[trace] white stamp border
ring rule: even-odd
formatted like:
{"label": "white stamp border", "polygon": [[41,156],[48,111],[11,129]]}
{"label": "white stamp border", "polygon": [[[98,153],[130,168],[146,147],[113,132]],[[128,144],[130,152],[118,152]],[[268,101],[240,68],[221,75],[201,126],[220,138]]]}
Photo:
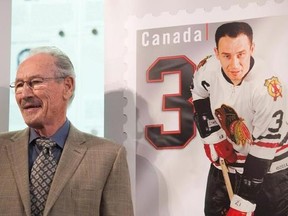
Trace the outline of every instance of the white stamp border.
{"label": "white stamp border", "polygon": [[[145,157],[148,160],[157,154],[158,160],[165,159],[163,155],[165,153],[171,156],[171,152],[165,152],[161,151],[156,153],[152,146],[148,146],[141,145],[136,148],[137,134],[137,125],[140,122],[137,122],[136,99],[137,95],[136,86],[136,78],[137,72],[136,68],[137,58],[137,31],[147,29],[171,27],[189,25],[230,21],[276,16],[287,15],[288,13],[288,1],[286,0],[279,2],[267,0],[264,4],[248,3],[245,7],[241,7],[241,5],[235,5],[225,9],[219,7],[215,7],[207,12],[204,8],[197,9],[192,12],[181,10],[174,14],[167,12],[162,13],[160,16],[154,16],[151,14],[147,14],[142,17],[130,16],[128,19],[125,27],[127,32],[127,36],[125,44],[126,50],[125,56],[123,58],[126,65],[126,70],[123,75],[124,79],[124,96],[126,99],[126,105],[124,108],[124,114],[126,117],[126,122],[123,126],[123,132],[127,135],[123,145],[135,148],[135,154]],[[159,195],[159,203],[163,204],[160,206],[166,206],[166,198]],[[198,189],[197,194],[204,194],[203,187],[199,187],[194,189],[194,191]],[[167,215],[166,208],[159,209],[160,215]],[[173,216],[174,207],[171,200],[169,208]],[[188,146],[188,150],[186,154],[189,154],[189,150],[191,150],[191,146]],[[196,204],[196,208],[201,208],[201,204]],[[184,202],[188,201],[189,199],[182,198]],[[154,164],[156,168],[154,169],[158,169],[157,164]],[[136,162],[133,166],[136,170]],[[192,206],[190,202],[188,206]],[[158,189],[163,191],[163,188]],[[174,188],[178,191],[179,188]],[[181,191],[176,192],[181,194]],[[198,198],[202,199],[200,195]]]}

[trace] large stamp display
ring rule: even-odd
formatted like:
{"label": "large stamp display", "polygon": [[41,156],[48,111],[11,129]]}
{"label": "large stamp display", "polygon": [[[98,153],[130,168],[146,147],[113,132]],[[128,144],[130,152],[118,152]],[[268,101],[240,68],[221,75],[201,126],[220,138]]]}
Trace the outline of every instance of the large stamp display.
{"label": "large stamp display", "polygon": [[264,60],[272,71],[288,83],[288,55],[286,50],[288,46],[287,1],[267,1],[264,5],[249,4],[244,7],[237,6],[226,9],[215,8],[210,11],[200,9],[190,13],[181,10],[176,14],[165,13],[155,17],[149,14],[143,17],[130,17],[127,23],[127,52],[125,57],[128,71],[125,72],[127,105],[125,111],[127,122],[124,129],[128,136],[127,142],[136,141],[136,215],[186,216],[191,215],[204,215],[203,210],[206,181],[209,166],[209,162],[205,155],[202,144],[199,139],[193,120],[193,107],[191,103],[190,85],[199,62],[207,56],[212,55],[215,44],[214,36],[216,28],[225,22],[244,21],[250,24],[254,32],[255,56]]}

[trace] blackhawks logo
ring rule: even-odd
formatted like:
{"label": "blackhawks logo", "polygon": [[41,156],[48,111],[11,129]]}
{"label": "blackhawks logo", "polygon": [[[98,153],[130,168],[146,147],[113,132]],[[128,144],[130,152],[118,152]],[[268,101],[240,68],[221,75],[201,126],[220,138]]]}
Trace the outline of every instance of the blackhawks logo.
{"label": "blackhawks logo", "polygon": [[264,84],[267,88],[269,95],[271,95],[273,97],[274,101],[276,101],[278,97],[282,97],[282,87],[280,82],[278,78],[273,76],[272,78],[268,79],[265,80],[265,84]]}
{"label": "blackhawks logo", "polygon": [[235,143],[238,145],[245,145],[247,143],[252,143],[252,140],[251,135],[249,131],[242,118],[240,118],[240,119],[233,122],[230,127],[230,131],[232,135],[233,135],[235,139]]}
{"label": "blackhawks logo", "polygon": [[227,105],[223,104],[222,103],[221,107],[215,110],[215,114],[218,119],[220,123],[222,128],[225,130],[226,134],[235,144],[239,145],[244,146],[247,144],[251,144],[253,140],[252,139],[251,134],[248,128],[244,122],[244,119],[239,117],[235,110],[231,107]]}

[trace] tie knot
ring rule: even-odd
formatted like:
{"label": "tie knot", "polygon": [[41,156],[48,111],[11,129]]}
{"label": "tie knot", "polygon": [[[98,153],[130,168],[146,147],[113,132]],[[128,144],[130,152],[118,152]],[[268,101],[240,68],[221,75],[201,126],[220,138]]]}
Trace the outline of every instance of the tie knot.
{"label": "tie knot", "polygon": [[39,147],[51,149],[56,146],[56,142],[55,142],[48,138],[42,137],[37,139],[36,138],[36,143]]}

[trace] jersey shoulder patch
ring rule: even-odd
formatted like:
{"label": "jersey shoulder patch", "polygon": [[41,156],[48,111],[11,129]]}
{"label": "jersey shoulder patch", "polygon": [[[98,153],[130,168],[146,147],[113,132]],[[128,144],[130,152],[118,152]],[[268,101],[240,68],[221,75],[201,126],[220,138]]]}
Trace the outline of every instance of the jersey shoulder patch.
{"label": "jersey shoulder patch", "polygon": [[269,79],[266,79],[264,84],[267,88],[269,95],[273,97],[274,101],[276,101],[278,97],[282,97],[282,87],[281,83],[278,78],[278,77],[273,76]]}
{"label": "jersey shoulder patch", "polygon": [[213,56],[211,55],[206,56],[204,59],[201,60],[197,66],[197,70],[198,70],[207,63],[207,60]]}

